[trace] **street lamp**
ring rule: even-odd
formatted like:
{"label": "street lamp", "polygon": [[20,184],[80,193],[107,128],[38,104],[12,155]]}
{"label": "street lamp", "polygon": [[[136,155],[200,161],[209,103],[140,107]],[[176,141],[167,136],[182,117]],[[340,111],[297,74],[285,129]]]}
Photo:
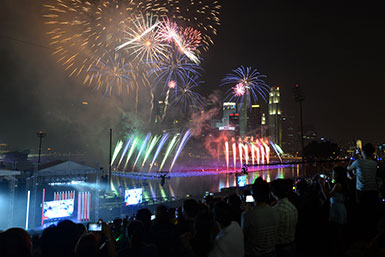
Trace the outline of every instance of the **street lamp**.
{"label": "street lamp", "polygon": [[302,175],[305,175],[304,154],[304,144],[303,125],[303,118],[302,103],[304,100],[305,99],[303,93],[302,88],[297,84],[294,89],[293,92],[294,90],[295,101],[299,103],[300,111],[300,131],[301,141],[302,159]]}
{"label": "street lamp", "polygon": [[37,134],[37,135],[39,138],[39,145],[38,160],[38,166],[40,165],[41,155],[42,140],[47,134],[42,131],[39,131]]}

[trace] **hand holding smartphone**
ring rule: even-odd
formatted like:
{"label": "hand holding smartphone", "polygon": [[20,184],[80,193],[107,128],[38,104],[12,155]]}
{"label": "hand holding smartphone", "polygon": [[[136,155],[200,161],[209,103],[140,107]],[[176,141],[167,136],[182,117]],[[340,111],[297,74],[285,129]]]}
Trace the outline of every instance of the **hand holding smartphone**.
{"label": "hand holding smartphone", "polygon": [[88,231],[97,232],[103,231],[102,230],[102,223],[98,223],[100,222],[96,223],[89,223],[88,226]]}
{"label": "hand holding smartphone", "polygon": [[254,199],[252,195],[246,195],[246,203],[254,203]]}

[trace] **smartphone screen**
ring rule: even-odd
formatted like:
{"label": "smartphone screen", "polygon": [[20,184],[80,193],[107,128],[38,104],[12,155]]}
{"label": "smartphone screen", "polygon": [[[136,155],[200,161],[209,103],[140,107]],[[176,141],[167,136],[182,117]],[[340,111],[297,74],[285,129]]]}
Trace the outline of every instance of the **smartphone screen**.
{"label": "smartphone screen", "polygon": [[100,223],[89,223],[88,226],[88,231],[102,231],[102,224]]}
{"label": "smartphone screen", "polygon": [[254,202],[253,196],[251,195],[247,195],[246,197],[246,201],[247,203],[251,203]]}
{"label": "smartphone screen", "polygon": [[151,220],[154,220],[155,219],[155,215],[151,215]]}

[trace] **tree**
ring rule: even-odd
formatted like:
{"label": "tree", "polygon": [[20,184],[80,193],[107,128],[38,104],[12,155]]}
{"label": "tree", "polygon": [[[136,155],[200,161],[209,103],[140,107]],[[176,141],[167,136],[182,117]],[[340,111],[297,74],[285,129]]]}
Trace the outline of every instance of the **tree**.
{"label": "tree", "polygon": [[305,158],[307,161],[324,160],[330,159],[334,159],[339,155],[340,151],[340,149],[337,144],[326,141],[316,142],[318,141],[313,141],[309,143],[309,144],[305,146],[304,151]]}

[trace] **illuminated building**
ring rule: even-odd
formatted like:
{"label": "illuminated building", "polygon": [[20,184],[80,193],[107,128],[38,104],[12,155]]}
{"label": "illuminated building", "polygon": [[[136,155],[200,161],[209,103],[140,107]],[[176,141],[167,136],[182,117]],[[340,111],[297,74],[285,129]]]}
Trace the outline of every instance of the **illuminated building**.
{"label": "illuminated building", "polygon": [[267,129],[266,118],[266,114],[264,113],[262,113],[261,122],[261,137],[266,137],[267,135]]}
{"label": "illuminated building", "polygon": [[230,117],[229,115],[232,114],[236,112],[236,103],[234,102],[224,102],[223,105],[223,111],[222,124],[223,126],[227,126],[229,125]]}
{"label": "illuminated building", "polygon": [[261,124],[262,125],[266,125],[266,117],[265,113],[262,113]]}
{"label": "illuminated building", "polygon": [[246,101],[246,103],[240,103],[238,104],[239,122],[239,128],[240,136],[243,136],[247,134],[247,111],[249,107],[249,106]]}
{"label": "illuminated building", "polygon": [[282,126],[282,139],[281,146],[284,151],[293,154],[298,151],[299,134],[298,130],[296,128],[298,127],[296,122],[295,121],[295,117],[291,115],[286,115],[281,118]]}
{"label": "illuminated building", "polygon": [[239,130],[239,113],[233,113],[229,114],[229,126],[234,127],[235,127],[235,130]]}
{"label": "illuminated building", "polygon": [[259,134],[261,133],[262,119],[262,108],[260,104],[253,104],[248,110],[247,123],[248,131],[251,132]]}
{"label": "illuminated building", "polygon": [[269,124],[268,122],[269,128],[269,136],[271,140],[275,143],[279,145],[281,145],[282,137],[282,125],[281,118],[282,112],[280,106],[280,94],[279,87],[271,87],[270,93],[269,96]]}
{"label": "illuminated building", "polygon": [[164,101],[158,101],[158,106],[157,104],[156,108],[155,123],[159,123],[162,119],[163,113],[164,113],[165,103]]}

